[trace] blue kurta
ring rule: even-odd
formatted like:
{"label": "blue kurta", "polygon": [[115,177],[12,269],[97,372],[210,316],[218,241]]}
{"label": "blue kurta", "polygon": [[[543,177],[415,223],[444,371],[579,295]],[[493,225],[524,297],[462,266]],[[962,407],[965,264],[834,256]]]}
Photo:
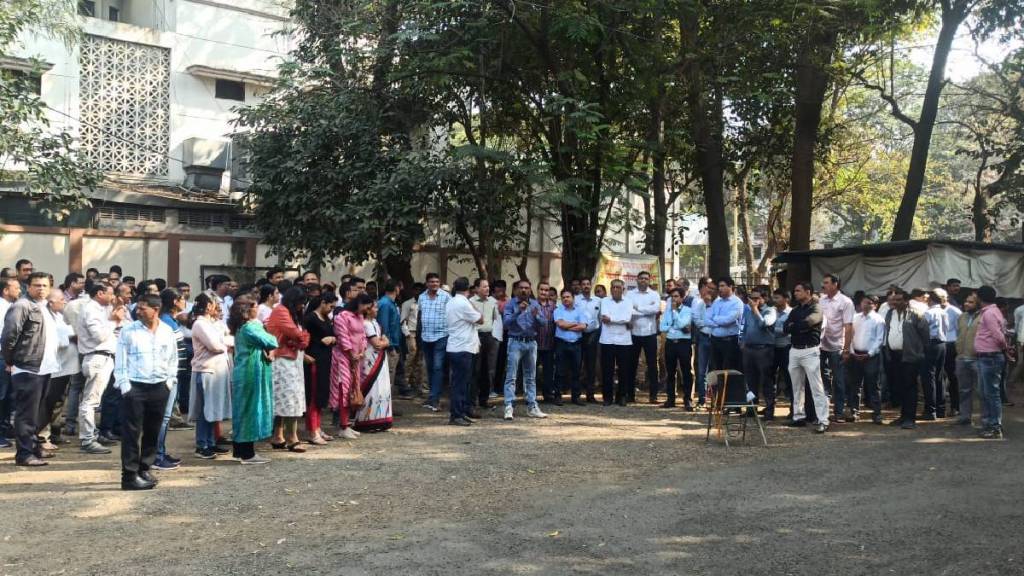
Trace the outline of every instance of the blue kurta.
{"label": "blue kurta", "polygon": [[271,436],[273,423],[273,393],[271,364],[265,357],[264,352],[275,349],[278,345],[277,340],[264,330],[263,326],[257,319],[246,323],[235,336],[234,370],[232,376],[232,438],[234,442],[256,442]]}

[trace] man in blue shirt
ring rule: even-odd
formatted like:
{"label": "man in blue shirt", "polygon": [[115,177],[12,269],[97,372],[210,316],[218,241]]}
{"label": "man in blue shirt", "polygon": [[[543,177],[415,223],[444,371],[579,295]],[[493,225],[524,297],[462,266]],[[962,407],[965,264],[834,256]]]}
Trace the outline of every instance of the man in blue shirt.
{"label": "man in blue shirt", "polygon": [[[400,345],[404,340],[401,329],[400,311],[396,302],[398,295],[398,285],[395,280],[389,279],[383,285],[384,292],[378,302],[378,314],[377,319],[383,333],[387,338],[390,344],[387,350],[390,379],[393,388],[399,384],[396,375],[396,371],[399,365],[399,359]],[[411,398],[411,392],[405,384],[397,390],[399,398]]]}
{"label": "man in blue shirt", "polygon": [[417,335],[420,341],[429,381],[430,390],[428,400],[423,406],[432,412],[437,412],[443,387],[444,377],[443,368],[445,361],[448,333],[446,311],[447,303],[451,300],[451,296],[440,288],[441,284],[439,274],[429,272],[426,277],[426,291],[421,294],[418,299],[419,314]]}
{"label": "man in blue shirt", "polygon": [[596,403],[595,388],[597,361],[599,354],[599,342],[601,330],[601,324],[599,320],[601,299],[591,293],[592,284],[590,278],[582,278],[580,282],[580,294],[576,296],[575,303],[587,316],[588,325],[582,336],[581,348],[582,362],[582,383],[586,393],[588,403]]}
{"label": "man in blue shirt", "polygon": [[711,330],[711,370],[742,370],[741,363],[741,357],[738,338],[744,307],[743,303],[734,293],[735,282],[729,277],[724,277],[718,280],[718,296],[706,313],[703,324]]}
{"label": "man in blue shirt", "polygon": [[[581,363],[581,344],[582,336],[589,324],[589,316],[584,310],[575,306],[573,292],[569,289],[563,289],[561,293],[561,305],[554,311],[553,318],[556,326],[555,335],[555,352],[561,375],[568,378],[571,387],[572,403],[581,406],[586,405],[580,400],[581,390],[581,383],[579,375]],[[558,386],[559,395],[562,386]]]}
{"label": "man in blue shirt", "polygon": [[755,394],[755,404],[762,395],[766,400],[766,407],[770,406],[767,398],[774,398],[774,383],[771,378],[774,361],[774,352],[775,342],[774,325],[777,319],[777,313],[774,307],[768,304],[765,297],[769,291],[767,287],[755,287],[748,293],[748,303],[743,307],[742,358],[747,389]]}
{"label": "man in blue shirt", "polygon": [[504,331],[508,345],[508,356],[504,387],[504,420],[512,420],[514,415],[515,387],[520,362],[523,362],[525,397],[529,416],[535,418],[544,418],[548,417],[538,408],[536,396],[537,334],[544,321],[539,303],[531,297],[531,282],[521,279],[516,286],[516,298],[505,305],[503,316]]}
{"label": "man in blue shirt", "polygon": [[661,319],[660,330],[666,334],[664,353],[666,368],[667,401],[660,406],[664,408],[675,407],[676,389],[676,371],[681,372],[684,391],[684,406],[686,411],[694,410],[691,403],[693,383],[691,368],[692,344],[692,312],[690,307],[685,304],[684,299],[685,289],[676,287],[671,293],[669,305]]}

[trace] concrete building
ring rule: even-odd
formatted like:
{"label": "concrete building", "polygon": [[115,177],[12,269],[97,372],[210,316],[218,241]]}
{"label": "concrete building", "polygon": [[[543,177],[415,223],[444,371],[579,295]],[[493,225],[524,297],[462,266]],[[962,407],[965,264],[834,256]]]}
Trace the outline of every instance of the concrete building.
{"label": "concrete building", "polygon": [[289,38],[275,33],[288,27],[287,11],[278,3],[265,0],[86,0],[78,2],[84,36],[70,49],[60,41],[26,33],[12,55],[0,61],[0,68],[27,69],[29,56],[45,63],[38,86],[52,125],[75,136],[82,154],[105,172],[108,180],[91,195],[92,208],[76,212],[60,226],[44,217],[11,187],[0,189],[0,262],[9,267],[19,257],[31,258],[37,268],[61,278],[70,270],[105,269],[117,263],[136,278],[159,277],[198,284],[205,266],[261,266],[270,264],[249,219],[237,209],[237,193],[246,178],[232,147],[233,107],[257,101],[272,81],[277,60],[289,51]]}

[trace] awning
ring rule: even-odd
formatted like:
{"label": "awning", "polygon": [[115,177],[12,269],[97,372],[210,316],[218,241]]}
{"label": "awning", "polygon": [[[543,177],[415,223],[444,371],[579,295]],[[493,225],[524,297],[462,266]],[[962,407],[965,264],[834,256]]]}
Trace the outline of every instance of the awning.
{"label": "awning", "polygon": [[256,74],[252,73],[212,67],[203,65],[190,65],[185,69],[189,74],[199,77],[235,81],[260,86],[268,87],[273,85],[276,80],[273,76]]}

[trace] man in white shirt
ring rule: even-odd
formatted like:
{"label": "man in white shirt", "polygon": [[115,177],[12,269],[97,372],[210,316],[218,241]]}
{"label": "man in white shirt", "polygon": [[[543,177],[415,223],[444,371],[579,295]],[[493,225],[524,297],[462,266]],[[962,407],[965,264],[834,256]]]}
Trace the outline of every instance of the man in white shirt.
{"label": "man in white shirt", "polygon": [[586,392],[588,403],[596,403],[595,388],[597,359],[599,354],[599,343],[601,322],[599,318],[600,312],[601,299],[591,295],[592,283],[590,279],[585,278],[580,280],[580,293],[575,296],[574,306],[580,308],[588,317],[588,324],[583,334],[581,342],[582,368],[582,380],[583,388]]}
{"label": "man in white shirt", "polygon": [[949,317],[942,305],[947,295],[944,289],[937,288],[927,295],[929,307],[924,314],[929,326],[929,341],[926,347],[924,370],[922,377],[923,394],[925,403],[922,419],[927,420],[933,420],[945,417],[945,398],[943,378],[945,363],[946,343],[950,326]]}
{"label": "man in white shirt", "polygon": [[[658,317],[661,311],[661,299],[657,291],[650,288],[650,274],[646,271],[641,271],[637,276],[637,288],[628,292],[627,299],[633,308],[631,327],[632,357],[632,371],[635,378],[638,373],[641,351],[644,355],[646,366],[646,382],[649,389],[649,401],[653,404],[658,403]],[[628,389],[628,401],[634,402],[635,387]]]}
{"label": "man in white shirt", "polygon": [[956,342],[958,338],[958,331],[959,319],[962,314],[961,310],[953,304],[945,290],[940,293],[938,288],[935,293],[940,296],[941,307],[947,315],[948,325],[944,341],[946,349],[944,367],[951,414],[959,414],[959,384],[956,372]]}
{"label": "man in white shirt", "polygon": [[855,311],[853,301],[840,291],[840,280],[836,275],[826,274],[823,279],[820,303],[823,316],[823,323],[820,346],[822,379],[826,393],[832,396],[835,413],[834,421],[841,421],[845,407],[845,392],[843,363],[849,359],[852,336],[852,322]]}
{"label": "man in white shirt", "polygon": [[[0,355],[0,448],[6,448],[12,445],[6,438],[14,438],[14,431],[11,426],[10,421],[13,399],[13,393],[10,387],[10,375],[3,360]],[[0,326],[2,326],[3,320],[12,304],[20,298],[21,292],[21,285],[15,276],[0,280],[0,319]]]}
{"label": "man in white shirt", "polygon": [[873,296],[865,296],[861,301],[861,311],[853,316],[853,333],[851,354],[845,365],[845,381],[849,405],[844,415],[846,422],[856,422],[858,417],[862,384],[867,403],[872,409],[872,419],[875,424],[882,424],[879,376],[881,369],[881,352],[885,335],[885,319],[875,311],[878,300]]}
{"label": "man in white shirt", "polygon": [[445,310],[448,333],[446,347],[447,360],[451,371],[450,425],[465,426],[471,425],[472,399],[468,398],[470,379],[476,377],[473,370],[475,358],[480,348],[480,339],[477,328],[484,323],[484,318],[468,299],[470,284],[468,278],[458,277],[453,284],[452,291],[453,295]]}
{"label": "man in white shirt", "polygon": [[[599,316],[602,326],[600,340],[601,350],[603,405],[608,406],[614,402],[621,406],[626,406],[630,391],[634,388],[634,379],[635,373],[632,369],[632,338],[630,332],[634,309],[632,303],[624,297],[625,284],[617,279],[611,282],[611,295],[602,299]],[[618,379],[618,389],[614,385],[614,377],[617,373]]]}
{"label": "man in white shirt", "polygon": [[[696,330],[695,335],[695,354],[694,365],[696,376],[696,384],[698,399],[697,410],[703,409],[705,403],[706,387],[706,375],[709,369],[712,351],[711,338],[711,328],[705,321],[707,310],[717,296],[717,285],[709,278],[700,278],[697,287],[698,292],[691,305],[691,313]],[[788,372],[788,360],[783,369]]]}
{"label": "man in white shirt", "polygon": [[78,430],[82,451],[93,454],[105,454],[111,451],[105,447],[115,443],[101,437],[96,429],[94,413],[107,387],[114,369],[114,358],[117,345],[116,332],[126,315],[126,307],[112,308],[114,297],[112,289],[107,284],[95,283],[88,290],[91,301],[82,307],[75,330],[78,340],[78,350],[82,358],[82,373],[85,380],[78,415]]}
{"label": "man in white shirt", "polygon": [[54,319],[47,309],[47,299],[52,286],[50,276],[43,272],[32,272],[27,279],[27,295],[13,304],[5,315],[2,334],[0,338],[6,368],[10,374],[13,399],[14,428],[17,447],[15,463],[20,466],[37,467],[47,465],[45,458],[53,456],[39,445],[37,437],[39,415],[51,375],[60,371],[58,328]]}
{"label": "man in white shirt", "polygon": [[474,406],[486,407],[495,377],[498,353],[503,336],[503,324],[497,301],[490,294],[490,284],[487,279],[479,278],[474,282],[474,296],[468,300],[481,315],[483,320],[476,328],[480,343],[479,353],[474,357],[473,377],[471,381],[469,403],[471,407],[469,414],[472,417],[480,413]]}
{"label": "man in white shirt", "polygon": [[[76,341],[73,330],[63,313],[65,309],[65,293],[60,290],[51,290],[48,299],[47,310],[53,318],[56,324],[59,349],[58,354],[60,369],[51,375],[44,398],[38,421],[39,430],[38,434],[44,450],[57,450],[61,431],[59,427],[60,415],[71,378],[80,371]],[[51,440],[57,440],[56,444]]]}

